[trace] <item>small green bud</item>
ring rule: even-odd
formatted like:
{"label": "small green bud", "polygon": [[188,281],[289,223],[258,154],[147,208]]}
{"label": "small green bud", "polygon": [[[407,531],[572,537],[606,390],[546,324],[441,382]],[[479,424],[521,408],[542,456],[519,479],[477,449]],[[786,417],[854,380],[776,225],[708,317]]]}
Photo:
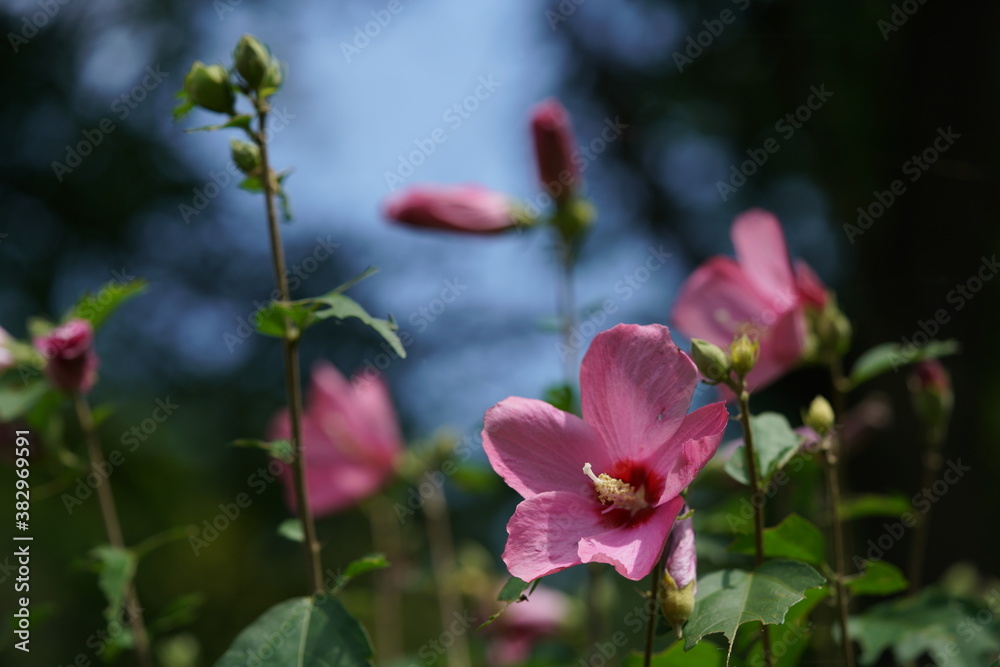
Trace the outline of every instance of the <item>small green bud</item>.
{"label": "small green bud", "polygon": [[282,85],[283,79],[283,69],[280,62],[272,58],[266,71],[262,83],[262,89],[271,91],[270,95]]}
{"label": "small green bud", "polygon": [[239,169],[246,175],[256,175],[260,168],[261,164],[261,157],[259,149],[256,145],[234,139],[230,141],[232,159]]}
{"label": "small green bud", "polygon": [[208,110],[231,115],[235,113],[235,97],[227,70],[220,65],[212,65],[208,66],[197,60],[192,66],[184,81],[184,89],[191,101]]}
{"label": "small green bud", "polygon": [[709,380],[718,382],[728,378],[730,371],[730,359],[721,348],[707,341],[700,339],[691,339],[691,357],[700,372]]}
{"label": "small green bud", "polygon": [[673,578],[668,572],[664,572],[662,584],[659,594],[660,609],[666,619],[672,626],[678,638],[682,638],[682,627],[693,612],[695,601],[695,578],[690,581],[683,588],[678,588]]}
{"label": "small green bud", "polygon": [[759,359],[760,349],[759,341],[751,340],[749,336],[744,334],[735,338],[732,344],[730,355],[733,370],[742,378],[746,376],[753,368]]}
{"label": "small green bud", "polygon": [[821,437],[825,436],[833,429],[835,422],[835,415],[832,407],[825,397],[819,395],[814,398],[808,409],[803,415],[803,420],[804,424],[815,431]]}
{"label": "small green bud", "polygon": [[234,59],[237,71],[251,90],[257,90],[263,81],[271,61],[271,57],[266,47],[253,36],[244,33],[236,47],[234,53]]}
{"label": "small green bud", "polygon": [[571,243],[580,239],[584,234],[596,222],[597,212],[592,203],[585,199],[578,197],[573,197],[559,204],[556,212],[552,218],[552,223],[559,231],[564,240]]}

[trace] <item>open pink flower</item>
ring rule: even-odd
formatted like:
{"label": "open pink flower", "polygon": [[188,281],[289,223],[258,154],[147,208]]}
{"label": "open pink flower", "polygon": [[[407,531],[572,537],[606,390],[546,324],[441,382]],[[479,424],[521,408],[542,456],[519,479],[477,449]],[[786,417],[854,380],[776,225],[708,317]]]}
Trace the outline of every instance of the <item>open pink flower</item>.
{"label": "open pink flower", "polygon": [[[330,514],[350,507],[379,490],[393,472],[402,448],[402,441],[396,416],[387,388],[379,378],[355,377],[350,383],[331,363],[319,362],[313,368],[312,379],[302,426],[307,491],[310,504],[317,516]],[[269,429],[269,439],[287,439],[291,437],[288,411],[284,408],[275,415]],[[292,469],[285,465],[280,475],[285,485],[287,503],[292,509],[296,507]]]}
{"label": "open pink flower", "polygon": [[805,308],[809,307],[822,308],[828,299],[826,288],[808,265],[799,260],[793,269],[779,222],[771,213],[758,209],[753,209],[739,216],[733,223],[731,237],[736,250],[737,260],[726,257],[713,257],[696,269],[683,285],[672,312],[672,319],[677,329],[692,338],[701,338],[721,347],[729,347],[735,335],[745,333],[760,341],[760,358],[748,377],[750,388],[759,388],[772,382],[797,364],[803,354],[806,338]]}
{"label": "open pink flower", "polygon": [[33,339],[33,345],[46,360],[45,371],[46,376],[54,387],[68,393],[87,393],[96,382],[96,374],[99,363],[93,344],[93,329],[89,321],[82,319],[75,319],[53,329],[47,334]]}
{"label": "open pink flower", "polygon": [[512,575],[528,581],[586,562],[610,563],[623,576],[635,581],[647,575],[660,556],[672,524],[684,501],[679,495],[716,451],[729,417],[722,402],[687,413],[699,376],[693,361],[674,344],[666,326],[619,325],[595,337],[582,363],[580,380],[583,420],[539,400],[511,397],[487,411],[483,433],[484,448],[495,471],[524,498],[506,527],[509,535],[503,559]]}
{"label": "open pink flower", "polygon": [[384,213],[389,219],[411,226],[481,234],[497,233],[514,227],[516,222],[512,214],[511,202],[506,195],[475,184],[453,186],[441,186],[427,185],[406,189],[390,197],[385,204]]}
{"label": "open pink flower", "polygon": [[579,186],[580,170],[573,158],[576,147],[569,114],[557,99],[549,99],[540,103],[531,112],[531,127],[541,183],[548,193],[556,200],[565,200]]}

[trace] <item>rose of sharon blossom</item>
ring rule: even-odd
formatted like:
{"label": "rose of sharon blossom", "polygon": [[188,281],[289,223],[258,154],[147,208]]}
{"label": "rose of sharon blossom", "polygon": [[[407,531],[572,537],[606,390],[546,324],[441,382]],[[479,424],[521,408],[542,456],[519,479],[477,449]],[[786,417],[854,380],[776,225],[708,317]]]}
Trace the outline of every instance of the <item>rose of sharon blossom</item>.
{"label": "rose of sharon blossom", "polygon": [[677,329],[690,338],[701,338],[721,347],[729,347],[736,335],[745,334],[760,342],[760,358],[746,379],[750,388],[755,389],[769,384],[795,366],[803,354],[807,334],[805,311],[807,307],[823,308],[828,298],[825,287],[807,264],[799,261],[792,267],[780,225],[774,215],[759,209],[753,209],[739,216],[732,225],[731,236],[738,258],[713,257],[696,269],[683,285],[672,310],[672,319]]}
{"label": "rose of sharon blossom", "polygon": [[487,411],[483,434],[484,448],[495,471],[524,498],[506,527],[509,535],[503,558],[511,574],[527,582],[581,563],[596,562],[612,564],[620,575],[635,581],[647,575],[657,561],[683,501],[680,495],[716,451],[729,417],[722,402],[687,413],[699,377],[693,361],[674,344],[666,326],[619,325],[596,336],[582,362],[580,383],[583,418],[561,411],[540,400],[511,397]]}
{"label": "rose of sharon blossom", "polygon": [[498,233],[514,227],[517,223],[513,215],[511,202],[506,195],[475,184],[452,186],[441,186],[427,185],[406,189],[390,197],[385,204],[384,213],[387,218],[409,226],[482,234]]}
{"label": "rose of sharon blossom", "polygon": [[82,319],[75,319],[53,329],[47,334],[33,339],[34,348],[47,360],[44,370],[50,383],[58,389],[68,393],[86,393],[93,387],[99,362],[93,347],[93,329],[89,321]]}
{"label": "rose of sharon blossom", "polygon": [[565,200],[579,185],[580,175],[578,166],[573,159],[576,147],[569,114],[559,101],[551,98],[539,104],[531,111],[531,127],[540,180],[549,195],[558,201]]}
{"label": "rose of sharon blossom", "polygon": [[[331,364],[322,361],[314,366],[302,424],[302,448],[305,461],[307,493],[311,507],[317,516],[327,515],[350,507],[378,491],[392,474],[403,446],[397,419],[387,388],[379,378],[356,377],[350,382]],[[269,439],[289,439],[291,435],[288,410],[283,408],[273,419],[269,431]],[[280,476],[285,485],[287,504],[292,508],[297,507],[291,466],[284,466]]]}
{"label": "rose of sharon blossom", "polygon": [[570,603],[566,595],[541,585],[532,592],[527,600],[513,603],[488,627],[490,636],[487,654],[489,664],[495,667],[503,667],[523,664],[529,659],[534,645],[544,639],[558,634],[569,612]]}

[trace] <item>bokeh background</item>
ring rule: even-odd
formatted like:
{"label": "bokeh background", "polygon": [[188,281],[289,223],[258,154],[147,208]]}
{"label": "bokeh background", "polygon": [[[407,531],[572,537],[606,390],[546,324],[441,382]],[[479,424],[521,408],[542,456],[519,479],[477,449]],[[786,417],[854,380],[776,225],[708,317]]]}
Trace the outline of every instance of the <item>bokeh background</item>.
{"label": "bokeh background", "polygon": [[[166,398],[180,406],[111,476],[128,539],[133,543],[174,525],[199,525],[245,489],[263,454],[228,446],[237,437],[259,437],[283,398],[279,344],[257,336],[231,341],[273,286],[261,200],[229,183],[210,188],[229,161],[227,133],[186,134],[182,128],[214,121],[202,111],[176,125],[169,114],[191,61],[224,62],[242,32],[255,33],[287,64],[286,84],[274,103],[285,119],[272,137],[275,166],[295,169],[287,183],[296,219],[284,229],[290,263],[302,262],[324,244],[338,244],[329,260],[316,262],[296,294],[319,294],[373,264],[382,270],[351,293],[375,315],[393,314],[414,343],[385,370],[409,439],[427,438],[445,424],[477,449],[483,411],[508,395],[537,396],[564,377],[550,323],[555,313],[557,271],[546,234],[528,233],[485,239],[416,232],[387,224],[379,208],[394,186],[475,181],[529,200],[539,196],[526,118],[533,103],[555,95],[570,109],[580,143],[589,146],[610,122],[625,128],[586,163],[587,190],[601,216],[583,251],[575,290],[582,310],[613,298],[620,307],[603,324],[665,322],[680,281],[702,258],[732,251],[727,234],[733,215],[756,205],[775,211],[785,226],[792,254],[805,258],[834,290],[856,329],[850,360],[876,343],[911,338],[942,307],[950,315],[937,336],[961,341],[962,355],[948,359],[958,399],[945,454],[973,468],[935,507],[927,571],[932,579],[959,560],[996,575],[1000,544],[993,515],[999,501],[1000,347],[996,343],[1000,281],[989,281],[959,309],[947,296],[998,252],[997,161],[998,5],[911,2],[893,26],[889,2],[826,3],[669,1],[502,3],[402,0],[402,11],[360,37],[388,2],[46,2],[4,0],[0,5],[4,83],[0,90],[0,325],[23,338],[28,317],[61,315],[80,295],[122,275],[146,277],[151,289],[119,311],[100,333],[101,379],[93,398],[117,407],[100,429],[110,447]],[[300,546],[274,537],[277,524],[288,515],[276,484],[198,557],[183,539],[155,550],[142,564],[138,581],[146,608],[159,610],[180,593],[203,591],[206,602],[188,631],[198,640],[202,664],[211,664],[241,628],[273,603],[302,592]],[[33,464],[35,548],[32,597],[40,606],[30,665],[66,664],[87,648],[104,602],[81,558],[102,535],[95,499],[68,515],[53,461],[39,451]],[[883,375],[857,396],[876,390],[892,413],[892,429],[876,432],[848,463],[855,491],[917,491],[922,438],[906,394],[905,373]],[[514,496],[500,487],[469,495],[448,482],[459,545],[498,564]],[[324,325],[305,340],[305,365],[324,357],[348,373],[377,358],[380,341],[362,326]],[[370,549],[368,519],[355,512],[320,521],[326,561],[332,568]],[[828,386],[823,372],[803,370],[777,384],[760,403],[789,413]],[[407,597],[409,623],[407,641],[415,647],[438,632],[418,580]],[[772,136],[781,148],[736,190],[722,197],[718,184]],[[864,233],[850,238],[844,229],[898,178],[907,188]],[[941,127],[960,137],[913,183],[904,163],[931,146]],[[790,137],[775,124],[807,101],[814,86],[833,93]],[[53,169],[107,117],[113,128],[69,174]],[[635,289],[622,289],[653,249],[670,254],[668,261]],[[447,135],[411,172],[400,168],[438,127]],[[875,520],[854,525],[857,546],[883,531]],[[362,617],[370,612],[363,582],[351,600]],[[207,190],[218,193],[194,216],[183,214]],[[463,288],[443,310],[435,303],[451,283]],[[679,66],[677,58],[701,32],[703,46]],[[706,31],[724,12],[733,18],[716,37]],[[5,630],[0,661],[18,661]],[[560,580],[567,592],[577,590],[581,572]],[[886,557],[905,566],[905,541]],[[162,73],[162,82],[141,88],[149,69]],[[3,584],[4,610],[13,596],[9,578]]]}

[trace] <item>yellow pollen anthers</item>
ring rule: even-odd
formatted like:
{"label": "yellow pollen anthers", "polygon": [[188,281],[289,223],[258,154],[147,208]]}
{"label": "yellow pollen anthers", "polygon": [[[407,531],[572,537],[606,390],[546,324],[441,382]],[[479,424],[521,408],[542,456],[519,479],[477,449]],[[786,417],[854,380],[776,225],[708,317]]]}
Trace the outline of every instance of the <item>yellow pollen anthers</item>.
{"label": "yellow pollen anthers", "polygon": [[582,471],[592,480],[602,504],[612,504],[605,511],[609,511],[614,508],[619,508],[634,512],[649,506],[645,499],[645,489],[641,488],[637,490],[623,481],[603,473],[599,476],[595,476],[591,464],[586,462]]}

